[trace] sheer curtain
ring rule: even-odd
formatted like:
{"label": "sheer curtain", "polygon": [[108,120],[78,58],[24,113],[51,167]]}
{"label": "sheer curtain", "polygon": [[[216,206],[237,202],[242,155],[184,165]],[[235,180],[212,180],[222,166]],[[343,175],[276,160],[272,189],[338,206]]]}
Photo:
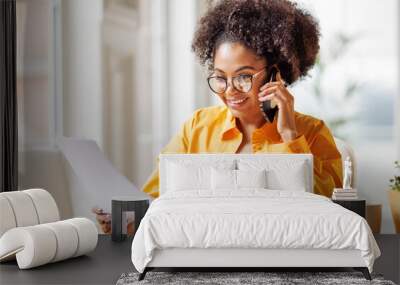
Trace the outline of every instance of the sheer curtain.
{"label": "sheer curtain", "polygon": [[71,213],[66,181],[61,156],[56,146],[57,132],[57,113],[56,102],[60,67],[55,55],[57,55],[55,42],[57,38],[57,26],[55,22],[57,12],[59,8],[60,0],[39,0],[35,1],[25,0],[17,0],[16,4],[17,16],[17,87],[18,109],[18,155],[19,165],[18,172],[20,189],[37,188],[43,188],[49,191],[54,196],[59,207],[63,218],[70,217]]}

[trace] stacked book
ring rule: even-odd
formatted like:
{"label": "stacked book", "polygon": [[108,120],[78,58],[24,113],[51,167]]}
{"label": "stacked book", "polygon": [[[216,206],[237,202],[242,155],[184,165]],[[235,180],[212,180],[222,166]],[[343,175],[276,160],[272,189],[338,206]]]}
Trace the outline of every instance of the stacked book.
{"label": "stacked book", "polygon": [[350,189],[334,188],[333,194],[332,195],[332,199],[335,200],[357,200],[358,198],[358,196],[357,189]]}

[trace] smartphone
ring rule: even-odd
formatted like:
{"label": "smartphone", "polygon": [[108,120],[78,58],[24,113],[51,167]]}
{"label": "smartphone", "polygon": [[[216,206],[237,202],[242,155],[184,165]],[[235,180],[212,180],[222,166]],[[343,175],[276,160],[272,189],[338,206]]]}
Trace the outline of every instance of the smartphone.
{"label": "smartphone", "polygon": [[[268,122],[272,123],[274,119],[275,115],[278,110],[278,108],[276,104],[270,100],[266,100],[268,101],[261,102],[260,105],[261,112],[263,113],[264,117],[267,121]],[[269,69],[267,69],[267,80],[263,83],[272,82],[276,81],[276,77],[278,70],[276,66],[273,66]]]}

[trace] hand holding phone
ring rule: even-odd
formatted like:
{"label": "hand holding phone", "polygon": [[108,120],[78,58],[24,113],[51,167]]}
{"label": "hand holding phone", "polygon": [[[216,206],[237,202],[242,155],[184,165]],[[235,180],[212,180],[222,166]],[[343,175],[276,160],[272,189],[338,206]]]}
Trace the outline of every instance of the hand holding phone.
{"label": "hand holding phone", "polygon": [[281,79],[279,68],[272,66],[267,73],[267,82],[260,88],[259,99],[262,103],[260,106],[262,112],[266,120],[271,123],[276,119],[276,127],[277,131],[281,136],[283,142],[289,142],[298,137],[298,131],[297,133],[294,105],[294,97],[286,87],[286,83]]}
{"label": "hand holding phone", "polygon": [[[272,123],[274,119],[276,112],[277,114],[278,109],[277,105],[271,100],[266,100],[268,101],[261,102],[259,106],[260,106],[261,112],[263,113],[264,117],[267,121],[268,122]],[[266,78],[267,78],[264,84],[268,82],[272,82],[276,81],[276,75],[278,71],[277,67],[275,65],[268,69],[267,70],[267,74]]]}

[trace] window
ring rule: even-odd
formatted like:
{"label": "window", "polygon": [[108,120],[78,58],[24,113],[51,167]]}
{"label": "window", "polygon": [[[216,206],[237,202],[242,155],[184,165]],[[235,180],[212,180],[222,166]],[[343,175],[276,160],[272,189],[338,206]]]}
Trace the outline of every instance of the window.
{"label": "window", "polygon": [[319,20],[322,34],[320,57],[315,67],[311,72],[311,78],[307,78],[293,88],[297,102],[298,110],[314,115],[325,120],[333,131],[335,135],[353,143],[361,143],[367,141],[393,141],[394,137],[396,96],[398,92],[398,82],[399,72],[398,68],[399,56],[398,16],[397,1],[393,0],[379,1],[347,1],[343,0],[327,2],[308,0],[310,1],[299,1],[301,5],[311,9]]}

